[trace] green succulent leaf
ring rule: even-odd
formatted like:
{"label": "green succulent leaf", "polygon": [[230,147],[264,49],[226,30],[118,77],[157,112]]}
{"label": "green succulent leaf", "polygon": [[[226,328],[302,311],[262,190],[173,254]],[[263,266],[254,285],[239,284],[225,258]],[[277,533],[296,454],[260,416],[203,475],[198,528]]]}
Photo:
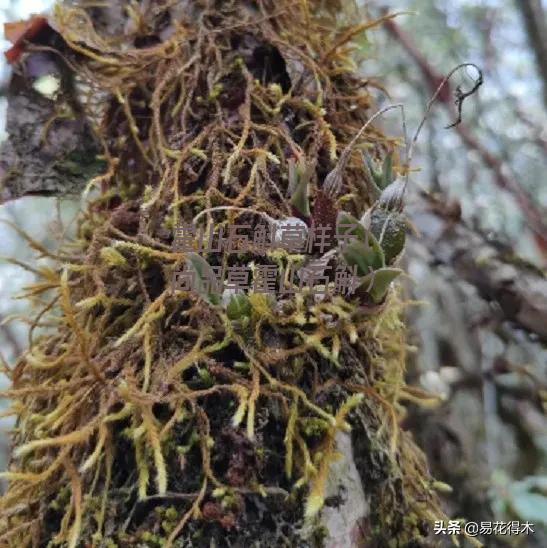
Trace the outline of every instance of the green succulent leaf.
{"label": "green succulent leaf", "polygon": [[375,237],[371,233],[367,233],[366,241],[362,241],[357,239],[351,240],[341,251],[343,257],[349,267],[357,266],[357,275],[364,276],[368,274],[372,271],[377,270],[385,266],[384,254],[382,249]]}
{"label": "green succulent leaf", "polygon": [[363,278],[362,283],[359,288],[366,291],[371,296],[375,303],[380,303],[385,296],[391,283],[402,273],[402,269],[388,268],[381,268],[369,274]]}
{"label": "green succulent leaf", "polygon": [[381,191],[383,187],[383,174],[381,171],[377,170],[371,157],[366,151],[363,151],[362,154],[364,161],[373,180],[376,186],[378,191]]}
{"label": "green succulent leaf", "polygon": [[382,190],[392,183],[393,179],[392,170],[393,157],[393,153],[391,152],[386,155],[383,165],[382,180],[380,187]]}
{"label": "green succulent leaf", "polygon": [[402,210],[404,204],[405,182],[403,178],[397,177],[394,181],[383,189],[378,200],[378,205],[383,208],[391,211]]}
{"label": "green succulent leaf", "polygon": [[214,383],[214,378],[209,371],[205,368],[198,368],[198,374],[201,379],[206,385],[208,387],[212,386]]}
{"label": "green succulent leaf", "polygon": [[337,226],[337,234],[350,234],[355,235],[358,239],[362,241],[366,241],[367,235],[367,231],[360,221],[347,212],[342,211],[338,213],[336,224]]}
{"label": "green succulent leaf", "polygon": [[311,175],[310,171],[306,164],[304,159],[300,159],[297,165],[293,160],[289,160],[289,187],[291,191],[291,197],[289,201],[292,206],[302,215],[306,217],[310,217],[309,188],[309,183]]}
{"label": "green succulent leaf", "polygon": [[216,278],[214,271],[207,261],[202,257],[196,253],[188,253],[187,262],[192,269],[196,272],[196,286],[195,288],[202,297],[211,304],[216,305],[220,304],[221,300],[221,296],[219,291],[214,291],[214,282]]}
{"label": "green succulent leaf", "polygon": [[229,320],[238,320],[251,315],[252,307],[247,295],[241,293],[239,294],[233,295],[228,303],[226,310]]}
{"label": "green succulent leaf", "polygon": [[370,219],[370,229],[379,242],[384,252],[386,264],[390,264],[397,258],[404,248],[406,239],[407,223],[405,216],[399,212],[386,210],[381,208],[377,208],[372,211]]}
{"label": "green succulent leaf", "polygon": [[522,480],[514,482],[508,486],[508,502],[512,510],[522,519],[547,524],[547,476],[528,476]]}

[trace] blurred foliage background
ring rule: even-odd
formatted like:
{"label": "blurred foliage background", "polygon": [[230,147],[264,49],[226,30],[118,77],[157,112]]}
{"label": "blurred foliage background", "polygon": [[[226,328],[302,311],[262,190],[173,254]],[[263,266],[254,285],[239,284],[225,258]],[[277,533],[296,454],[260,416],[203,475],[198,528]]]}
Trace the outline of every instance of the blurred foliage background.
{"label": "blurred foliage background", "polygon": [[[490,545],[547,546],[547,427],[543,400],[547,383],[547,354],[543,328],[522,327],[485,291],[480,269],[472,275],[458,262],[471,245],[487,259],[502,254],[500,274],[513,281],[522,275],[522,268],[544,278],[547,234],[538,234],[537,226],[547,219],[547,73],[545,4],[538,0],[397,0],[383,1],[367,0],[364,5],[349,6],[348,17],[379,16],[386,10],[411,12],[398,17],[393,25],[356,37],[356,52],[364,73],[389,90],[389,95],[378,90],[378,106],[394,102],[404,102],[411,133],[422,118],[436,75],[444,75],[461,62],[472,62],[482,68],[485,82],[478,93],[464,101],[463,124],[449,131],[443,128],[454,121],[445,101],[435,105],[420,137],[414,163],[420,170],[413,175],[413,187],[408,199],[415,232],[406,257],[409,325],[410,361],[407,374],[413,383],[442,396],[442,403],[431,410],[410,406],[405,426],[411,429],[428,455],[433,474],[455,488],[444,500],[451,515],[475,521],[528,520],[537,524],[534,539],[496,539]],[[80,207],[76,201],[29,197],[0,206],[0,218],[15,224],[46,245],[56,247]],[[4,359],[11,364],[26,345],[25,323],[8,321],[13,314],[24,314],[27,303],[14,299],[19,289],[32,279],[32,273],[4,260],[0,261],[0,347]],[[32,262],[32,252],[11,227],[0,224],[0,255]],[[49,0],[0,1],[0,22],[19,19],[47,8]],[[5,139],[5,93],[10,71],[1,58],[0,72],[0,139]],[[470,68],[455,75],[452,89],[471,87],[476,74]],[[401,124],[393,112],[382,122],[392,135],[402,135]],[[545,318],[547,296],[540,290],[533,298]],[[6,467],[7,437],[0,436],[0,467]],[[0,423],[4,431],[10,427],[9,417]],[[437,209],[424,196],[434,196]],[[541,218],[534,226],[533,215]]]}

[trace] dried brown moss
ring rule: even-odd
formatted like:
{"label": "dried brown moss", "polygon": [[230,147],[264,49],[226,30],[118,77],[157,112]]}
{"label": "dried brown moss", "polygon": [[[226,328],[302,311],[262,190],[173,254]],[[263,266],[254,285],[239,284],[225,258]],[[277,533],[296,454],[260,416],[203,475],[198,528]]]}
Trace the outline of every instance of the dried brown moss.
{"label": "dried brown moss", "polygon": [[[67,45],[58,53],[75,74],[83,107],[93,125],[109,169],[87,185],[90,197],[78,224],[78,234],[26,292],[44,301],[34,323],[55,322],[54,331],[31,336],[30,347],[11,372],[13,386],[8,393],[17,421],[8,490],[2,499],[1,541],[10,546],[80,545],[107,546],[208,546],[211,538],[227,545],[321,545],[320,535],[304,538],[303,523],[314,519],[323,502],[324,483],[335,454],[334,433],[353,426],[361,476],[375,506],[364,529],[377,542],[421,542],[438,511],[423,457],[398,425],[403,410],[398,401],[423,397],[404,385],[405,345],[399,298],[392,290],[382,304],[337,296],[317,304],[309,293],[278,301],[250,294],[246,321],[230,320],[223,305],[214,305],[195,294],[170,289],[172,274],[186,258],[171,248],[173,227],[198,215],[216,223],[254,221],[254,210],[279,220],[293,214],[288,191],[289,161],[303,159],[310,173],[310,201],[313,209],[322,185],[341,152],[372,114],[371,82],[359,78],[350,58],[352,38],[375,23],[345,26],[338,2],[284,1],[247,2],[151,2],[146,9],[129,3],[115,24],[97,7],[67,5],[57,9],[52,24]],[[335,206],[358,216],[374,203],[366,167],[356,154],[344,170]],[[396,143],[370,125],[356,145],[383,159]],[[284,265],[294,257],[278,252],[265,260]],[[252,257],[243,253],[230,257],[231,264],[247,264]]]}

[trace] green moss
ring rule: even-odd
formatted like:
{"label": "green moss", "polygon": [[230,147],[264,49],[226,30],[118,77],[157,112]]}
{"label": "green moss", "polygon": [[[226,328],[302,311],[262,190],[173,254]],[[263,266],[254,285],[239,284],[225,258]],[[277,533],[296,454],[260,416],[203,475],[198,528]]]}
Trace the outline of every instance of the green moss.
{"label": "green moss", "polygon": [[[302,536],[304,521],[315,519],[322,507],[330,466],[336,457],[335,436],[339,430],[360,432],[359,470],[374,499],[374,524],[402,543],[415,535],[418,522],[401,516],[419,516],[424,500],[439,513],[416,448],[398,427],[402,413],[398,398],[404,387],[404,328],[399,297],[391,289],[379,307],[358,295],[347,298],[331,296],[322,301],[293,285],[294,294],[271,296],[256,291],[230,300],[227,307],[202,287],[201,293],[173,290],[169,277],[190,258],[205,268],[239,266],[267,264],[283,267],[305,264],[309,254],[274,253],[200,257],[175,251],[166,232],[178,221],[223,224],[272,219],[279,221],[295,214],[289,202],[289,166],[296,156],[307,177],[296,210],[317,217],[316,196],[323,190],[325,170],[331,170],[373,111],[366,81],[351,72],[336,18],[321,2],[280,1],[251,12],[244,2],[216,3],[215,32],[203,34],[202,19],[209,20],[200,3],[167,42],[138,49],[134,45],[154,34],[168,13],[166,5],[141,13],[140,25],[127,24],[115,45],[90,23],[98,14],[73,5],[55,8],[56,29],[64,39],[61,52],[95,93],[115,97],[98,126],[106,164],[98,177],[88,182],[99,194],[85,203],[75,242],[66,242],[55,262],[26,293],[40,305],[36,321],[56,325],[49,335],[36,339],[17,364],[11,396],[20,416],[13,470],[5,474],[11,484],[2,499],[3,509],[24,506],[21,519],[34,519],[44,491],[59,493],[50,506],[57,519],[48,524],[40,517],[33,533],[44,546],[53,539],[72,548],[113,532],[120,546],[165,546],[180,520],[186,518],[178,542],[183,545],[229,542],[233,545],[293,545],[302,548],[323,544],[326,532],[319,526],[310,539]],[[376,199],[361,192],[367,168],[352,160],[326,216],[336,218],[340,203],[359,219]],[[386,151],[392,143],[377,130],[359,134],[359,145]],[[66,171],[88,170],[86,177],[98,176],[96,158],[72,155]],[[0,534],[13,534],[15,546],[29,545],[31,533],[5,519]],[[397,239],[393,249],[382,240],[386,256],[392,257],[405,242]],[[256,67],[262,51],[280,61]],[[383,255],[376,250],[371,264],[377,271]],[[304,86],[291,81],[296,65]],[[337,253],[330,259],[335,267],[344,263]],[[270,530],[263,527],[264,514],[273,523]],[[272,43],[272,28],[282,31]]]}

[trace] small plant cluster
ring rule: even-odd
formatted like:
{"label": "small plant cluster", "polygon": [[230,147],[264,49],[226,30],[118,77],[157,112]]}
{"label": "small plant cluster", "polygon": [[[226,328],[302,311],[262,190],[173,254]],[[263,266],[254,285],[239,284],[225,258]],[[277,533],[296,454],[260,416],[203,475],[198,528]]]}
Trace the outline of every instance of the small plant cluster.
{"label": "small plant cluster", "polygon": [[[63,48],[52,51],[71,69],[82,107],[104,152],[105,172],[89,181],[75,239],[53,253],[28,237],[28,242],[46,261],[29,267],[39,278],[23,294],[37,303],[37,314],[30,324],[29,347],[9,373],[13,385],[5,394],[17,419],[11,468],[2,474],[10,484],[0,503],[0,543],[9,546],[209,546],[213,540],[240,545],[321,546],[320,516],[331,465],[339,457],[335,438],[341,431],[353,434],[357,466],[373,505],[367,522],[371,540],[409,545],[427,535],[428,523],[443,519],[422,454],[399,426],[403,400],[420,401],[428,396],[404,384],[405,347],[400,298],[392,283],[402,273],[397,264],[404,247],[406,223],[402,209],[407,166],[399,163],[395,140],[384,136],[371,122],[371,84],[357,76],[351,57],[351,38],[383,20],[351,26],[337,2],[261,0],[257,2],[125,2],[115,23],[103,8],[68,3],[57,7],[46,30],[61,37]],[[341,266],[355,269],[359,279],[354,294],[347,298],[335,294],[319,301],[308,289],[281,297],[254,293],[221,298],[172,287],[173,274],[187,264],[204,279],[209,268],[253,265],[256,258],[249,249],[222,255],[183,252],[173,247],[173,230],[180,222],[224,225],[255,222],[257,214],[279,224],[291,220],[309,230],[320,225],[353,236],[348,244],[305,256],[286,249],[269,250],[263,260],[286,270],[297,264],[320,269]]]}

